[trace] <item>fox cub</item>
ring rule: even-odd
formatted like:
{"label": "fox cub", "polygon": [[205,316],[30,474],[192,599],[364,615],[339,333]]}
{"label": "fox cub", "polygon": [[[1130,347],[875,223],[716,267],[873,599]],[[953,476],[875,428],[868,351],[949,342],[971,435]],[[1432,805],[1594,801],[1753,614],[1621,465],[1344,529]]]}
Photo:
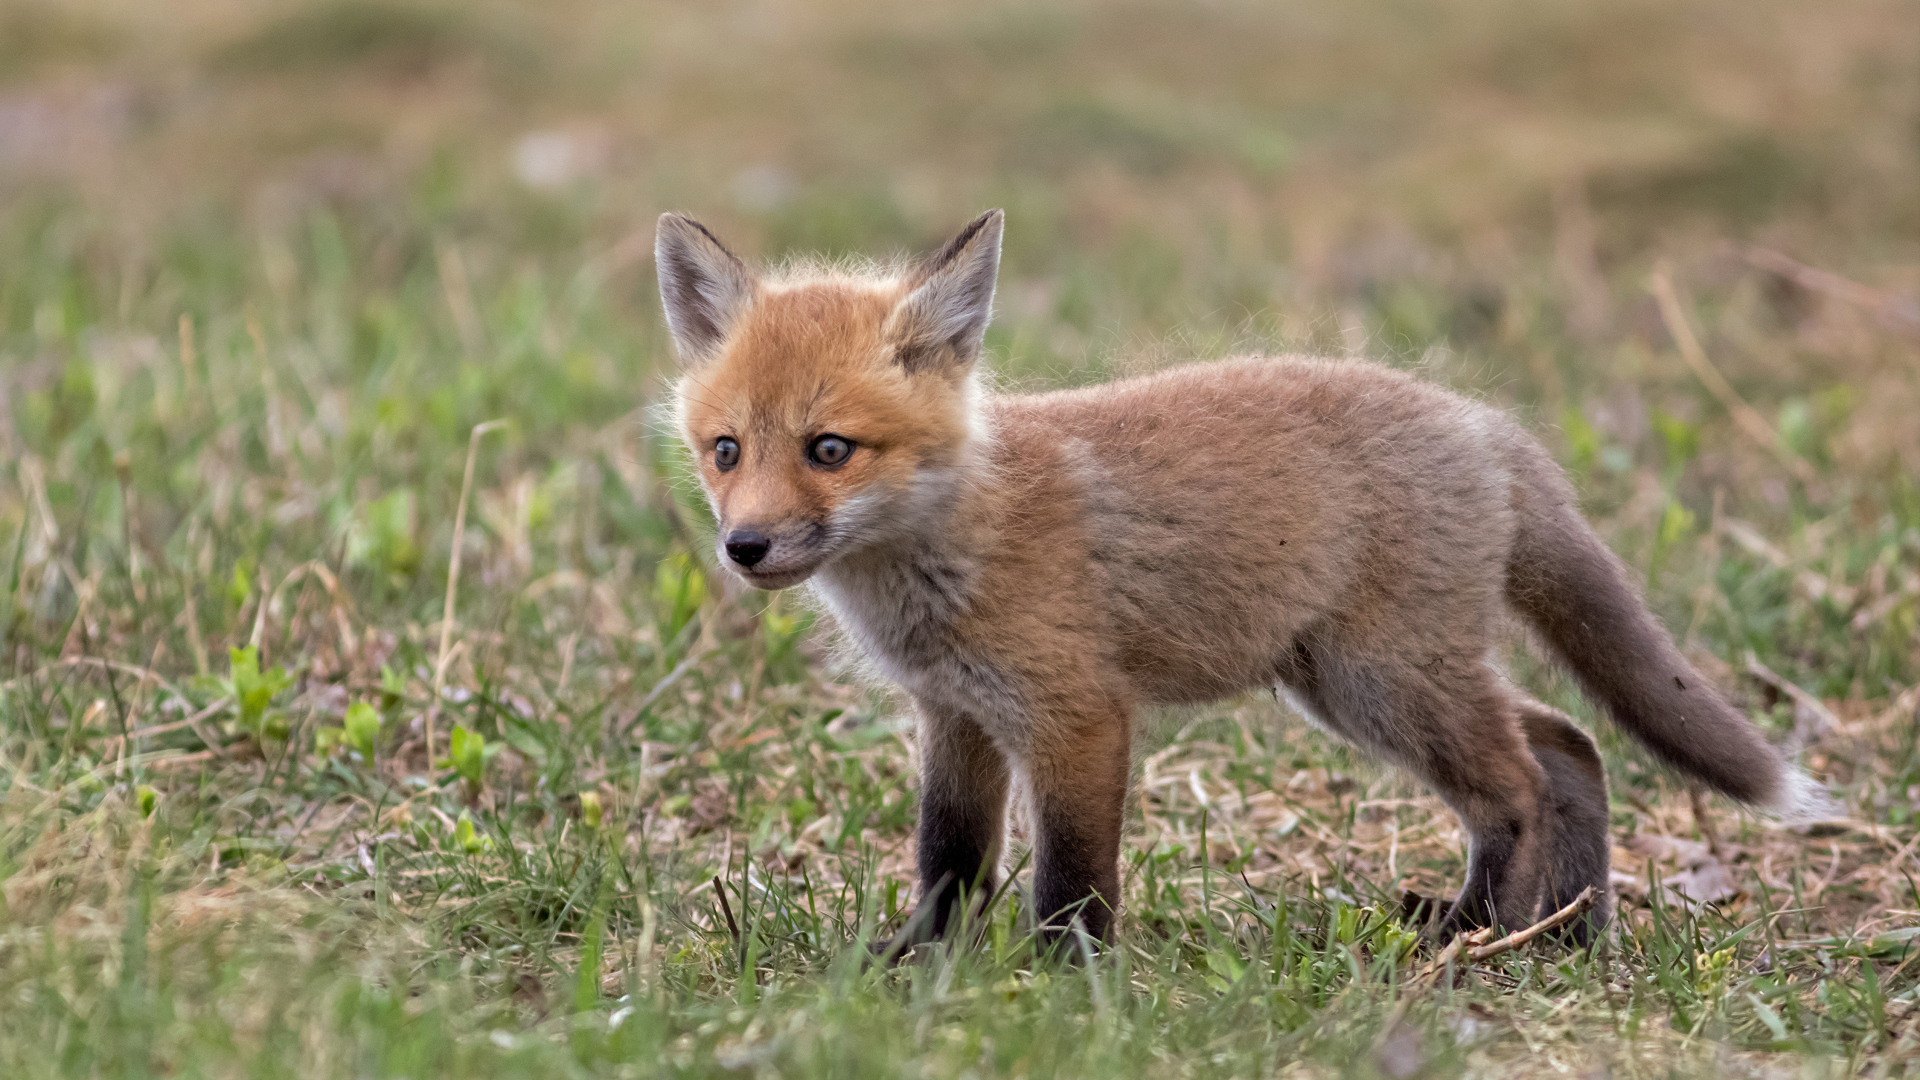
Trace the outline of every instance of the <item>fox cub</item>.
{"label": "fox cub", "polygon": [[[1187,366],[1093,388],[1027,395],[990,394],[979,370],[1000,258],[1003,213],[984,213],[930,259],[888,271],[803,267],[762,277],[689,217],[661,217],[655,255],[666,318],[681,361],[676,417],[717,517],[720,561],[756,589],[808,585],[860,650],[915,703],[922,756],[917,856],[922,890],[914,937],[936,937],[994,887],[1010,789],[1020,784],[1033,815],[1035,909],[1052,936],[1078,922],[1094,938],[1108,935],[1115,910],[1133,710],[1275,688],[1318,725],[1423,779],[1445,799],[1471,835],[1467,879],[1439,930],[1523,924],[1610,880],[1606,782],[1593,740],[1564,715],[1522,694],[1488,662],[1503,617],[1517,614],[1612,718],[1666,764],[1744,803],[1786,812],[1818,805],[1819,793],[1686,661],[1577,508],[1575,491],[1547,452],[1507,415],[1380,365],[1298,357],[1251,358]],[[1604,902],[1570,936],[1588,942],[1609,918]]]}

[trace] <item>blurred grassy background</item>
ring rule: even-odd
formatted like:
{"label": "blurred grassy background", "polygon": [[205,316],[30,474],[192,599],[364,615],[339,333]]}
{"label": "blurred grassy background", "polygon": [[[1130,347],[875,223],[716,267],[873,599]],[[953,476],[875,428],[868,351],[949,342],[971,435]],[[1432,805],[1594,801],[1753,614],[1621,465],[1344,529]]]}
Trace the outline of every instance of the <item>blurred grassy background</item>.
{"label": "blurred grassy background", "polygon": [[[983,205],[1007,205],[1012,222],[997,348],[1010,375],[1044,384],[1099,376],[1117,365],[1272,346],[1358,352],[1431,367],[1441,378],[1527,409],[1549,427],[1580,411],[1614,464],[1663,465],[1657,412],[1699,428],[1703,445],[1677,486],[1697,514],[1719,486],[1749,515],[1785,514],[1790,498],[1755,499],[1768,480],[1676,357],[1644,282],[1656,259],[1675,260],[1718,365],[1808,455],[1870,483],[1920,468],[1912,331],[1748,265],[1733,244],[1754,241],[1892,292],[1919,293],[1920,29],[1905,3],[1352,4],[1332,13],[1247,4],[781,5],[314,3],[72,3],[7,3],[0,35],[0,182],[5,184],[8,451],[55,461],[102,435],[147,475],[199,450],[190,424],[104,432],[117,400],[180,391],[176,319],[195,321],[207,370],[245,397],[259,381],[226,366],[279,370],[271,395],[337,414],[322,435],[337,470],[403,465],[380,450],[459,445],[472,422],[513,413],[523,454],[552,454],[569,432],[602,425],[656,395],[664,353],[648,272],[647,231],[663,206],[696,212],[750,254],[920,250]],[[335,474],[322,486],[352,502],[352,477]],[[442,477],[452,465],[437,453],[417,466]],[[82,418],[81,380],[103,407]]]}
{"label": "blurred grassy background", "polygon": [[[1678,1052],[1642,1021],[1749,1049],[1832,1054],[1860,1069],[1913,1050],[1913,972],[1901,954],[1806,943],[1898,932],[1910,923],[1920,643],[1920,14],[1909,0],[1436,0],[1316,6],[1244,3],[502,2],[0,0],[0,749],[0,969],[26,998],[0,1056],[21,1071],[134,1076],[150,1066],[228,1074],[287,1067],[301,1038],[345,1047],[303,1075],[606,1067],[671,1058],[685,1074],[758,1065],[794,1072],[1182,1073],[1168,1046],[1206,1047],[1222,1076],[1290,1060],[1398,1075],[1385,904],[1399,882],[1444,889],[1459,850],[1435,804],[1356,763],[1255,702],[1198,716],[1145,767],[1128,906],[1139,945],[1140,1013],[1100,1013],[1085,1057],[1033,1034],[1102,998],[1098,980],[1049,991],[1004,947],[923,995],[827,966],[848,938],[905,907],[912,783],[896,706],[836,677],[798,609],[702,576],[701,515],[649,410],[672,372],[651,276],[651,224],[663,209],[691,211],[752,257],[924,250],[988,205],[1010,212],[999,316],[989,340],[1003,383],[1044,388],[1234,351],[1297,349],[1377,357],[1519,410],[1576,475],[1594,517],[1704,664],[1845,796],[1861,828],[1808,865],[1809,839],[1711,817],[1609,735],[1621,835],[1692,836],[1738,881],[1715,908],[1667,912],[1659,878],[1702,869],[1666,850],[1623,886],[1633,937],[1615,961],[1488,975],[1476,1004],[1517,1024],[1476,1036],[1450,1004],[1416,1007],[1415,1065],[1440,1072],[1511,1067],[1541,1009],[1620,1068]],[[438,651],[456,505],[472,426],[504,417],[506,430],[480,440],[451,657]],[[430,769],[419,722],[428,708],[506,751]],[[732,933],[703,884],[718,873],[779,931]],[[768,1031],[907,1029],[845,1052]],[[237,926],[298,925],[301,937],[207,937],[207,911]],[[1214,864],[1253,876],[1231,911],[1209,898]],[[1685,325],[1728,388],[1715,394],[1681,353]],[[1557,677],[1520,658],[1517,677],[1577,708]],[[346,722],[356,702],[379,718],[362,750]],[[407,1034],[409,993],[445,1031]],[[1662,267],[1675,285],[1667,312],[1648,286]],[[225,1037],[181,1018],[229,1011]],[[597,1043],[553,1018],[594,1014]],[[808,874],[843,890],[823,915]],[[304,989],[273,980],[282,961],[302,964]],[[129,966],[151,946],[182,966]]]}

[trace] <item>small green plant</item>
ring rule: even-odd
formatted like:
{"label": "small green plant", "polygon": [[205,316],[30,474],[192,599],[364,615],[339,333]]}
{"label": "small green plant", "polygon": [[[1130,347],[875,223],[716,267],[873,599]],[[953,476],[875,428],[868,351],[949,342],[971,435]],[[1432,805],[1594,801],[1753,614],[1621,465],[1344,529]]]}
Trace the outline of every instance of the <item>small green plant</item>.
{"label": "small green plant", "polygon": [[343,748],[357,751],[365,761],[371,762],[374,758],[381,725],[380,715],[369,703],[357,702],[348,707],[341,726],[321,728],[316,734],[316,748],[322,752]]}
{"label": "small green plant", "polygon": [[252,578],[254,567],[253,559],[243,558],[235,562],[226,592],[228,601],[236,607],[243,605],[252,593]]}
{"label": "small green plant", "polygon": [[1602,441],[1599,434],[1588,421],[1578,407],[1570,405],[1562,410],[1560,424],[1562,435],[1567,447],[1567,462],[1575,471],[1584,473],[1594,466],[1602,446]]}
{"label": "small green plant", "polygon": [[1390,966],[1396,965],[1412,954],[1419,944],[1419,934],[1398,922],[1394,916],[1374,906],[1350,906],[1343,904],[1336,908],[1333,939],[1339,944],[1350,947]]}
{"label": "small green plant", "polygon": [[1670,496],[1658,525],[1649,573],[1656,575],[1660,572],[1674,548],[1694,532],[1697,516],[1681,503],[1677,497]]}
{"label": "small green plant", "polygon": [[381,708],[390,708],[398,704],[405,698],[406,684],[405,678],[388,665],[383,664],[380,669],[381,691]]}
{"label": "small green plant", "polygon": [[765,662],[770,678],[782,682],[791,681],[804,672],[804,660],[796,653],[796,648],[813,624],[813,613],[805,611],[790,613],[783,611],[777,603],[761,614],[762,633],[765,646]]}
{"label": "small green plant", "polygon": [[1678,477],[1688,464],[1698,456],[1700,451],[1700,433],[1697,425],[1663,411],[1655,410],[1650,417],[1651,424],[1659,436],[1664,449],[1667,475],[1671,478]]}
{"label": "small green plant", "polygon": [[1733,970],[1735,959],[1735,950],[1731,947],[1697,954],[1695,989],[1703,1001],[1710,1006],[1716,1003],[1724,996],[1729,977]]}
{"label": "small green plant", "polygon": [[455,726],[450,735],[448,756],[434,763],[439,767],[452,768],[465,784],[468,801],[476,800],[483,789],[486,763],[503,749],[503,744],[488,744],[483,735],[461,726]]}
{"label": "small green plant", "polygon": [[367,504],[350,522],[347,535],[347,562],[352,565],[382,572],[394,581],[403,581],[413,575],[420,565],[420,550],[415,538],[417,523],[416,501],[412,490],[403,487]]}
{"label": "small green plant", "polygon": [[469,816],[463,812],[455,824],[454,843],[458,849],[470,855],[491,850],[493,846],[492,838],[477,833],[475,825]]}
{"label": "small green plant", "polygon": [[347,711],[343,724],[348,743],[370,759],[373,757],[381,725],[380,716],[372,706],[363,702],[355,702]]}
{"label": "small green plant", "polygon": [[285,718],[270,706],[274,698],[295,681],[282,667],[276,665],[264,671],[260,667],[257,647],[229,649],[230,669],[228,677],[220,681],[220,689],[233,700],[234,717],[231,728],[259,742],[271,738],[284,738],[288,732]]}
{"label": "small green plant", "polygon": [[669,645],[676,640],[706,600],[707,587],[704,574],[684,552],[676,552],[661,560],[656,569],[656,594],[663,616],[661,624],[661,638],[663,645]]}

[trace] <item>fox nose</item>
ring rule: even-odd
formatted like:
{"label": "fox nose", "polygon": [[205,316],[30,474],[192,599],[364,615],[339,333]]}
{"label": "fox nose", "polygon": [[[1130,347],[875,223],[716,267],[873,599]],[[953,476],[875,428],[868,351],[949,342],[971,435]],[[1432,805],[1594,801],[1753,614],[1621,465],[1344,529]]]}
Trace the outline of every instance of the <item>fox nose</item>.
{"label": "fox nose", "polygon": [[729,534],[724,545],[729,557],[741,566],[750,568],[763,560],[772,546],[770,539],[762,533],[745,530],[736,530]]}

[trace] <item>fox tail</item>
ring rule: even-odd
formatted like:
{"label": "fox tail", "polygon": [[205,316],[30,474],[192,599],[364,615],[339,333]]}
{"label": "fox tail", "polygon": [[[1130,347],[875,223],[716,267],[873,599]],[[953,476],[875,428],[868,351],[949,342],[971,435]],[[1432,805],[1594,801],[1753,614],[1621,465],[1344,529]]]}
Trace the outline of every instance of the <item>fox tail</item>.
{"label": "fox tail", "polygon": [[1663,763],[1735,799],[1787,820],[1814,820],[1833,816],[1836,808],[1822,786],[1788,762],[1682,655],[1667,630],[1646,606],[1622,564],[1578,512],[1572,488],[1551,462],[1539,461],[1524,467],[1518,493],[1519,528],[1508,566],[1506,590],[1509,603],[1530,623],[1590,697],[1603,706],[1612,719]]}

